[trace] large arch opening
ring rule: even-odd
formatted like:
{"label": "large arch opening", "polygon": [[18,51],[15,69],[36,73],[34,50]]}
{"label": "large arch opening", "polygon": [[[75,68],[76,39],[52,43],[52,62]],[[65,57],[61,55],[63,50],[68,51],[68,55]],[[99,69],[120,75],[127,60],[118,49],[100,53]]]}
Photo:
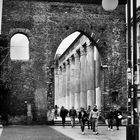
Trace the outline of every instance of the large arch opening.
{"label": "large arch opening", "polygon": [[76,31],[64,39],[60,44],[56,52],[55,57],[55,63],[56,61],[55,70],[55,105],[57,105],[60,109],[62,105],[66,107],[64,108],[70,109],[73,105],[78,111],[83,106],[86,110],[89,105],[92,107],[96,104],[100,110],[101,108],[101,58],[99,52],[97,48],[97,44],[84,34],[82,32]]}

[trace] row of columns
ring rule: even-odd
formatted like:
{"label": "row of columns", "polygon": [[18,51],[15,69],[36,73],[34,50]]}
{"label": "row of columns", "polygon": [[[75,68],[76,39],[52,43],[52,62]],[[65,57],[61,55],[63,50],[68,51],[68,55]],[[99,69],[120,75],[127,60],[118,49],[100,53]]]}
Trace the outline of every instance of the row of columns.
{"label": "row of columns", "polygon": [[59,63],[57,68],[55,68],[55,104],[59,106],[59,107],[64,106],[66,107],[64,108],[70,109],[73,105],[76,109],[80,109],[80,107],[84,107],[86,109],[89,104],[92,108],[95,103],[97,105],[100,110],[101,106],[101,99],[100,80],[101,82],[100,75],[100,64],[101,66],[100,60],[100,56],[98,51],[96,47],[91,44],[84,46],[81,45],[80,48],[72,53],[69,58],[68,58],[63,62]]}

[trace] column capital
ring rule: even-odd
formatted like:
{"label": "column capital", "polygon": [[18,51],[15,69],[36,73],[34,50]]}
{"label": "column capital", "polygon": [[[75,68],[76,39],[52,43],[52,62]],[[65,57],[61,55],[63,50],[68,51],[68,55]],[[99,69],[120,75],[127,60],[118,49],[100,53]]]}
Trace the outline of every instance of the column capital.
{"label": "column capital", "polygon": [[90,40],[86,41],[86,46],[90,46],[92,44]]}
{"label": "column capital", "polygon": [[60,66],[59,65],[58,70],[59,75],[62,74],[62,66]]}
{"label": "column capital", "polygon": [[69,64],[73,64],[73,56],[72,56],[70,57],[69,58]]}
{"label": "column capital", "polygon": [[63,63],[62,66],[62,71],[65,71],[66,67],[65,63]]}
{"label": "column capital", "polygon": [[83,46],[81,46],[80,49],[80,53],[81,57],[82,55],[86,55],[86,48]]}
{"label": "column capital", "polygon": [[75,52],[74,50],[74,58],[80,58],[80,54],[77,49]]}
{"label": "column capital", "polygon": [[92,44],[88,44],[90,45],[87,45],[86,49],[87,51],[87,52],[92,50],[90,49],[92,49],[97,46],[92,46]]}
{"label": "column capital", "polygon": [[66,66],[71,64],[70,63],[69,61],[70,61],[68,58],[65,62]]}

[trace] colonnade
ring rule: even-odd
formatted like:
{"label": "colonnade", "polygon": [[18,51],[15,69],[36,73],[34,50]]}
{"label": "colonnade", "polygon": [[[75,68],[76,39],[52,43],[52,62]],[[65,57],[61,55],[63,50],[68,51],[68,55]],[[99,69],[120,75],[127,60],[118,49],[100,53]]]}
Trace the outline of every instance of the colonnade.
{"label": "colonnade", "polygon": [[99,53],[96,47],[91,42],[85,45],[79,45],[79,48],[74,50],[70,52],[69,57],[64,57],[66,58],[62,59],[64,61],[58,61],[58,65],[55,69],[55,104],[59,106],[59,107],[63,106],[68,109],[69,109],[73,106],[76,108],[74,109],[78,109],[83,106],[86,110],[89,104],[92,108],[95,103],[98,107],[98,109],[101,109],[101,81],[101,76],[100,78],[101,73],[100,70],[101,62]]}

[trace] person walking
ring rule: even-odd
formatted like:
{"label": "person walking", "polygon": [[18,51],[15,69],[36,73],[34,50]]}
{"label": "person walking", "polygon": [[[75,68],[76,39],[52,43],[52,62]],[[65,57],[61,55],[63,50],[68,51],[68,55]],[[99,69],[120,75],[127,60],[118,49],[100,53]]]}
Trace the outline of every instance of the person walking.
{"label": "person walking", "polygon": [[55,119],[57,119],[58,113],[58,108],[56,104],[54,107],[54,111]]}
{"label": "person walking", "polygon": [[98,122],[99,116],[99,112],[97,108],[97,105],[94,105],[93,110],[92,109],[89,115],[89,120],[91,120],[93,132],[93,134],[98,134]]}
{"label": "person walking", "polygon": [[110,110],[107,114],[106,118],[108,122],[108,130],[114,131],[113,130],[113,123],[114,117],[114,113],[111,108]]}
{"label": "person walking", "polygon": [[121,111],[120,111],[117,109],[115,109],[114,114],[116,122],[116,127],[118,131],[119,129],[120,124],[121,125],[122,114]]}
{"label": "person walking", "polygon": [[81,109],[78,116],[80,123],[82,134],[83,136],[85,134],[84,129],[85,131],[85,124],[87,120],[87,114],[85,110],[83,109],[85,108],[81,108]]}
{"label": "person walking", "polygon": [[68,113],[68,110],[63,107],[65,106],[62,106],[60,112],[60,117],[62,118],[62,122],[63,128],[65,125],[65,119]]}
{"label": "person walking", "polygon": [[70,109],[69,114],[69,115],[71,119],[71,126],[74,127],[75,125],[75,118],[77,117],[77,113],[75,109],[74,110],[74,106]]}
{"label": "person walking", "polygon": [[87,120],[88,129],[90,129],[90,126],[92,130],[92,124],[90,119],[89,121],[89,115],[91,111],[91,106],[89,104],[87,111],[87,115],[88,119]]}

